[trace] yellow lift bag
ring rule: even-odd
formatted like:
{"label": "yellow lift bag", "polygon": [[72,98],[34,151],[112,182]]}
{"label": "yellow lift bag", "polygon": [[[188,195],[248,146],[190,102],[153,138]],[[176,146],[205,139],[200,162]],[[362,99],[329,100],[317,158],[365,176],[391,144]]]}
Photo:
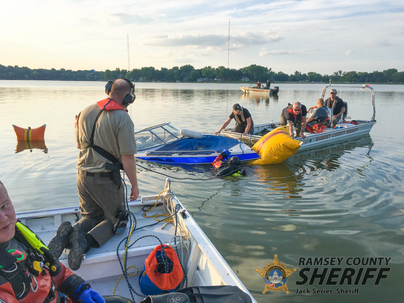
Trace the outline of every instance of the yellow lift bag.
{"label": "yellow lift bag", "polygon": [[284,161],[296,153],[300,146],[303,142],[298,140],[292,139],[289,134],[288,129],[289,126],[282,126],[275,129],[268,133],[259,140],[252,148],[261,158],[249,163],[252,165],[256,165],[275,164],[280,163]]}

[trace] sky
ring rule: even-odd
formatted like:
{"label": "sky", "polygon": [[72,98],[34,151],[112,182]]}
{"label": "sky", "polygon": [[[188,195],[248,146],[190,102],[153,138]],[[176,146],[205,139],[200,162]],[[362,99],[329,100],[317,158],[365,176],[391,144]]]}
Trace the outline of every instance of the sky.
{"label": "sky", "polygon": [[0,11],[0,64],[32,68],[84,70],[129,69],[154,66],[156,69],[178,67],[189,64],[198,69],[208,66],[238,69],[254,64],[270,68],[275,72],[294,73],[298,71],[303,73],[314,72],[331,75],[338,70],[364,72],[382,71],[393,67],[404,72],[404,0],[383,1],[377,0],[341,0],[337,1],[315,0],[257,0],[253,1],[239,0],[152,0],[13,0],[1,2]]}

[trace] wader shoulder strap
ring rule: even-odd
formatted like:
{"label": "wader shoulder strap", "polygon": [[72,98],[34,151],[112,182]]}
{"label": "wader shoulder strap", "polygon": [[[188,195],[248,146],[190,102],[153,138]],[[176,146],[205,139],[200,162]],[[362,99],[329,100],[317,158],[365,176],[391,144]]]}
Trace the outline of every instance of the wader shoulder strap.
{"label": "wader shoulder strap", "polygon": [[[100,110],[95,120],[90,139],[90,142],[88,146],[92,148],[102,156],[113,163],[118,167],[119,165],[119,169],[123,169],[123,167],[121,163],[117,160],[117,158],[107,151],[101,147],[96,145],[94,145],[94,137],[96,126],[96,124],[99,118],[103,111],[104,110]],[[110,166],[109,168],[105,167],[108,169],[113,170]]]}
{"label": "wader shoulder strap", "polygon": [[90,141],[88,147],[93,147],[94,136],[95,132],[96,124],[99,118],[103,111],[101,109],[100,111],[96,117],[96,119],[95,119],[92,131],[90,138]]}

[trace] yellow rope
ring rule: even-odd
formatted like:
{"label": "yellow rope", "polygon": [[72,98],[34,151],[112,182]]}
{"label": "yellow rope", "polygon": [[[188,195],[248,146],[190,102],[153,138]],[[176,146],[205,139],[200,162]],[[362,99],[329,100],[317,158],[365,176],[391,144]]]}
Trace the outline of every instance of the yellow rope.
{"label": "yellow rope", "polygon": [[[146,213],[156,207],[160,198],[162,194],[166,193],[166,191],[162,191],[158,196],[156,201],[154,205],[149,209],[143,213],[143,217],[148,218],[149,218],[153,217],[155,220],[160,221],[156,218],[162,216],[166,217],[169,217],[169,215],[163,214],[159,214],[150,216],[146,216]],[[126,244],[123,261],[123,265],[127,266],[126,265],[127,256],[128,250],[128,246],[130,242],[130,239],[132,235],[134,228],[135,222],[135,218],[133,218],[133,220],[130,232],[127,239]],[[127,268],[126,267],[126,272],[131,268],[136,268],[136,273],[132,274],[127,273],[128,276],[135,276],[138,272],[138,267],[133,265]],[[112,295],[115,295],[116,290],[118,285],[124,274],[121,274],[114,288]],[[161,221],[171,222],[173,221],[172,217],[171,219],[165,219]]]}
{"label": "yellow rope", "polygon": [[[127,273],[128,276],[135,276],[138,272],[138,267],[134,265],[129,267],[125,270],[127,270],[131,268],[136,268],[136,272],[132,274]],[[116,290],[119,283],[121,279],[124,275],[122,274],[119,278],[114,288],[112,295],[115,295]]]}
{"label": "yellow rope", "polygon": [[170,215],[164,214],[158,214],[150,216],[147,216],[146,213],[155,208],[157,205],[161,195],[167,192],[165,191],[161,191],[163,192],[160,192],[155,203],[151,208],[147,210],[143,213],[143,217],[148,218],[153,218],[157,221],[159,221],[172,222],[173,220],[172,218],[168,219],[166,219],[160,220],[156,218],[160,217],[170,217]]}
{"label": "yellow rope", "polygon": [[[132,225],[130,231],[128,235],[128,240],[127,238],[125,249],[123,261],[123,266],[126,266],[127,255],[128,251],[128,246],[130,242],[130,239],[132,235],[135,225],[135,218],[133,218]],[[138,272],[138,267],[133,265],[125,269],[126,273],[127,272],[129,268],[133,268],[134,267],[136,268],[136,272],[133,274],[131,274],[127,273],[128,276],[135,276]],[[115,292],[120,281],[124,274],[121,274],[115,286],[113,291],[113,295],[115,295]]]}

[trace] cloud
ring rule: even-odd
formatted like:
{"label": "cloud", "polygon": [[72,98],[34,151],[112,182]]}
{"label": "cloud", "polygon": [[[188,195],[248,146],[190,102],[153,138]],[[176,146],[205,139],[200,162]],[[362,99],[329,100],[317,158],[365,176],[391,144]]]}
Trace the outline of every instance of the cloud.
{"label": "cloud", "polygon": [[[191,34],[187,35],[178,35],[176,36],[160,35],[150,39],[144,44],[149,46],[172,47],[184,46],[202,48],[222,48],[228,45],[228,36],[215,34]],[[275,34],[269,34],[268,32],[256,33],[247,32],[232,36],[230,36],[230,48],[233,50],[251,47],[258,45],[263,45],[277,42],[282,40],[282,38]]]}
{"label": "cloud", "polygon": [[[350,70],[353,65],[360,66],[361,62],[379,67],[387,59],[385,54],[388,47],[390,62],[396,62],[398,69],[403,70],[402,50],[404,46],[404,32],[402,27],[404,15],[404,4],[402,0],[343,0],[331,2],[327,0],[257,0],[253,1],[237,0],[184,0],[168,1],[120,0],[119,5],[109,0],[16,0],[5,2],[0,11],[0,27],[5,29],[0,36],[0,43],[8,46],[0,49],[1,64],[24,65],[34,68],[39,66],[48,68],[57,67],[86,69],[93,68],[100,69],[126,67],[127,41],[129,41],[132,67],[153,66],[172,66],[195,62],[200,66],[219,66],[228,61],[228,34],[230,22],[230,62],[237,67],[259,64],[287,72],[301,68],[322,73],[324,68],[333,62],[340,69]],[[22,53],[21,49],[30,50]],[[49,60],[51,54],[54,60]]]}
{"label": "cloud", "polygon": [[378,46],[383,47],[388,47],[392,46],[392,45],[389,40],[385,39],[386,40],[379,41]]}
{"label": "cloud", "polygon": [[365,45],[369,47],[389,47],[394,45],[387,39],[385,39],[378,41],[380,40],[369,39],[364,42]]}
{"label": "cloud", "polygon": [[303,54],[308,53],[313,51],[311,50],[302,49],[298,50],[271,50],[271,51],[264,49],[262,49],[259,53],[259,57],[270,56],[291,55]]}

